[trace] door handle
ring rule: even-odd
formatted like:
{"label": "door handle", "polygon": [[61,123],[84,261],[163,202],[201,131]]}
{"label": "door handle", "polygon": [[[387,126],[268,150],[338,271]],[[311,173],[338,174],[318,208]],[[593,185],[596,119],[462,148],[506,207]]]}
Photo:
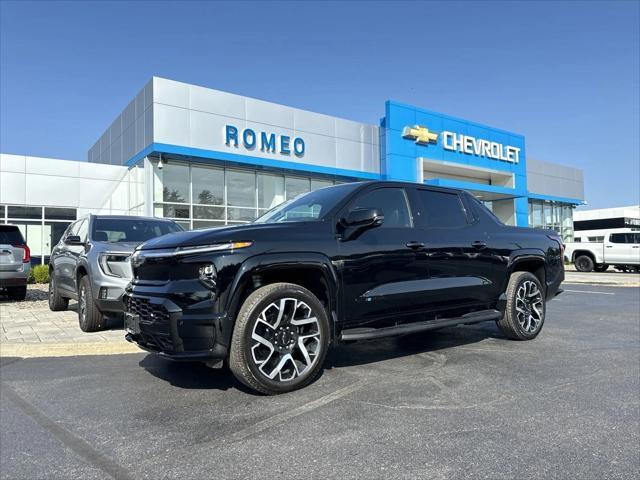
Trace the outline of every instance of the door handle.
{"label": "door handle", "polygon": [[487,247],[487,243],[483,241],[474,241],[472,244],[473,247],[477,249],[482,249]]}
{"label": "door handle", "polygon": [[407,243],[406,242],[406,247],[413,250],[419,250],[424,248],[425,246],[425,244],[421,242],[415,241],[411,241]]}

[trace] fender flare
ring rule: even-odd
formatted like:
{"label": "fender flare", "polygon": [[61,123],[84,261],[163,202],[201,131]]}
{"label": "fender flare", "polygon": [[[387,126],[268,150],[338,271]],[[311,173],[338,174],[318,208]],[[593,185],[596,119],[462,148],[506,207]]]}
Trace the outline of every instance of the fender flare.
{"label": "fender flare", "polygon": [[335,331],[335,324],[339,316],[340,304],[339,300],[340,286],[338,273],[335,267],[327,256],[313,252],[297,252],[295,253],[266,253],[250,257],[244,261],[236,273],[229,289],[230,295],[225,299],[224,308],[230,326],[235,324],[235,318],[241,306],[240,303],[247,286],[251,284],[253,276],[261,273],[275,270],[309,268],[319,271],[327,285],[328,291],[331,339]]}

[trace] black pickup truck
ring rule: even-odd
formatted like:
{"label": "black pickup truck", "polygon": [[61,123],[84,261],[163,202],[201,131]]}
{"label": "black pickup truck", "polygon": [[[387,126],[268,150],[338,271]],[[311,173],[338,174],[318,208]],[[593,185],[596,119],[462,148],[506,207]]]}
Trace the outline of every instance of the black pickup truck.
{"label": "black pickup truck", "polygon": [[344,184],[313,191],[277,206],[251,224],[171,234],[143,243],[132,256],[133,279],[125,294],[127,339],[144,349],[174,360],[202,361],[215,368],[226,361],[234,374],[243,384],[262,393],[277,394],[306,386],[320,374],[330,344],[405,334],[459,324],[492,321],[511,339],[528,340],[537,337],[545,321],[545,302],[558,294],[564,277],[562,239],[553,231],[505,226],[475,198],[464,191],[406,183],[376,181]]}

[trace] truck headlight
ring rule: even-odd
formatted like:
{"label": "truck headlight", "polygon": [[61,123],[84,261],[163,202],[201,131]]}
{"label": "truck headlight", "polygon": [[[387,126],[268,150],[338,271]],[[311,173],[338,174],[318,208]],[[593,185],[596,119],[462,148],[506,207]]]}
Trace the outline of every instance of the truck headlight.
{"label": "truck headlight", "polygon": [[217,283],[217,272],[215,266],[212,264],[203,264],[199,269],[199,279],[205,286],[211,290],[215,290]]}
{"label": "truck headlight", "polygon": [[206,245],[202,245],[183,247],[177,247],[175,254],[178,255],[184,255],[200,253],[216,252],[220,251],[231,250],[231,251],[249,247],[254,243],[246,240],[242,242],[231,242],[218,244]]}
{"label": "truck headlight", "polygon": [[99,256],[99,265],[104,274],[109,276],[121,278],[131,278],[132,275],[130,261],[130,253],[104,253]]}

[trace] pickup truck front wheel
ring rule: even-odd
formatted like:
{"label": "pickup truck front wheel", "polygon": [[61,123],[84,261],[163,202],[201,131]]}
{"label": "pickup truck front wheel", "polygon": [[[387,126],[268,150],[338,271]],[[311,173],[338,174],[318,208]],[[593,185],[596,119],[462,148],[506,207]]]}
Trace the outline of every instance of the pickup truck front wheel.
{"label": "pickup truck front wheel", "polygon": [[581,255],[576,257],[574,263],[577,271],[582,272],[589,272],[593,271],[594,267],[594,263],[591,257],[587,255]]}
{"label": "pickup truck front wheel", "polygon": [[329,342],[329,323],[324,307],[313,293],[298,285],[287,283],[276,283],[259,288],[250,294],[244,302],[236,319],[229,355],[229,367],[237,379],[246,386],[261,393],[271,395],[287,392],[304,387],[314,381],[321,373]]}
{"label": "pickup truck front wheel", "polygon": [[93,332],[103,330],[105,326],[104,316],[97,307],[91,292],[91,288],[89,278],[87,275],[80,278],[78,294],[78,308],[79,326],[83,332]]}
{"label": "pickup truck front wheel", "polygon": [[497,323],[502,332],[510,339],[519,340],[529,340],[535,338],[541,330],[544,322],[546,312],[544,295],[541,284],[537,277],[529,272],[514,272],[510,277],[506,293],[507,301],[504,316]]}

